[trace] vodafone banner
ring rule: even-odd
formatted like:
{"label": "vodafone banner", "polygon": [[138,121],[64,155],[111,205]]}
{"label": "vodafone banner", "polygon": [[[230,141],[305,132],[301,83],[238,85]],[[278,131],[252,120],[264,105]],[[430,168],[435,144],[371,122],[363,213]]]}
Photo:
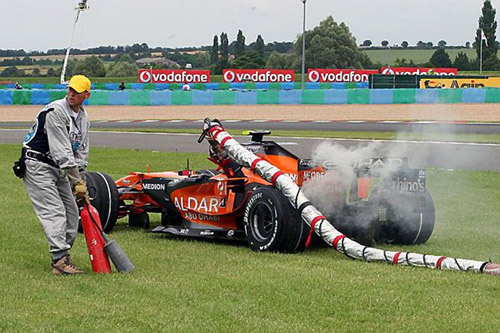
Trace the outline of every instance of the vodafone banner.
{"label": "vodafone banner", "polygon": [[160,69],[146,70],[148,69],[142,69],[138,71],[138,82],[141,83],[210,83],[210,70],[186,70],[178,69],[174,70]]}
{"label": "vodafone banner", "polygon": [[223,82],[287,82],[294,82],[294,76],[295,74],[293,70],[284,70],[262,69],[223,69]]}
{"label": "vodafone banner", "polygon": [[417,67],[419,68],[411,67],[382,67],[381,74],[392,75],[428,75],[451,76],[457,76],[457,68],[423,68]]}
{"label": "vodafone banner", "polygon": [[363,82],[368,81],[368,75],[373,74],[377,74],[380,72],[377,70],[369,70],[347,69],[308,69],[308,81],[311,82]]}

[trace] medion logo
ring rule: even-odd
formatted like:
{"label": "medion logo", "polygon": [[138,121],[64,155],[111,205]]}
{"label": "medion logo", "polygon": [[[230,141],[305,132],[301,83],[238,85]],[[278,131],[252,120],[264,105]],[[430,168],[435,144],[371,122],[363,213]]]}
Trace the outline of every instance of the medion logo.
{"label": "medion logo", "polygon": [[159,183],[143,183],[143,189],[148,190],[165,190],[165,184]]}

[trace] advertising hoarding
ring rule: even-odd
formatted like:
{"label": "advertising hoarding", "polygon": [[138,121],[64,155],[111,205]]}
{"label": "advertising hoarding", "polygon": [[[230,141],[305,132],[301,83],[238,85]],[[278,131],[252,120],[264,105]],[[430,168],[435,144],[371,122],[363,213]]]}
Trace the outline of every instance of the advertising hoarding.
{"label": "advertising hoarding", "polygon": [[154,69],[150,70],[146,69],[142,69],[138,71],[138,82],[141,83],[210,83],[210,70],[190,70],[176,69],[172,70],[168,69]]}

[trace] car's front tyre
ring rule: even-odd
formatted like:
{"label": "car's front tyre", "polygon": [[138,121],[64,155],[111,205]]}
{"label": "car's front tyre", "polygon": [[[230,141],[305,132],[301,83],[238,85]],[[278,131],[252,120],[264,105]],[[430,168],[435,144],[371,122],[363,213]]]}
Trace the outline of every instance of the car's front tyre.
{"label": "car's front tyre", "polygon": [[247,242],[251,249],[255,251],[263,251],[293,253],[304,251],[306,238],[310,229],[302,220],[288,201],[278,189],[269,186],[265,186],[257,189],[253,192],[246,205],[244,215],[244,228]]}

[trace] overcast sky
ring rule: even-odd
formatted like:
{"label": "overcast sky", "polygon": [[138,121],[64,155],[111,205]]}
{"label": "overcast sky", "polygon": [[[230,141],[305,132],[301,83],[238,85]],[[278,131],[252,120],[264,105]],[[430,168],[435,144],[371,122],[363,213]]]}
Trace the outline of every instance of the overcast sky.
{"label": "overcast sky", "polygon": [[[249,45],[260,33],[266,42],[279,41],[293,41],[302,30],[303,5],[302,0],[109,0],[88,0],[91,9],[82,13],[76,29],[73,47],[81,49],[105,45],[129,45],[146,42],[150,47],[177,47],[211,45],[214,35],[227,31],[230,41],[235,40],[238,29],[242,30]],[[399,44],[405,39],[413,46],[420,40],[436,43],[443,38],[450,45],[461,45],[473,40],[484,0],[307,0],[306,29],[311,29],[330,14],[337,22],[346,22],[359,44],[368,38],[377,46],[383,40],[388,40],[391,44]],[[72,10],[79,0],[1,0],[0,11],[0,49],[46,50],[67,47],[76,11]],[[493,7],[497,9],[496,19],[500,21],[500,0],[492,0]]]}

